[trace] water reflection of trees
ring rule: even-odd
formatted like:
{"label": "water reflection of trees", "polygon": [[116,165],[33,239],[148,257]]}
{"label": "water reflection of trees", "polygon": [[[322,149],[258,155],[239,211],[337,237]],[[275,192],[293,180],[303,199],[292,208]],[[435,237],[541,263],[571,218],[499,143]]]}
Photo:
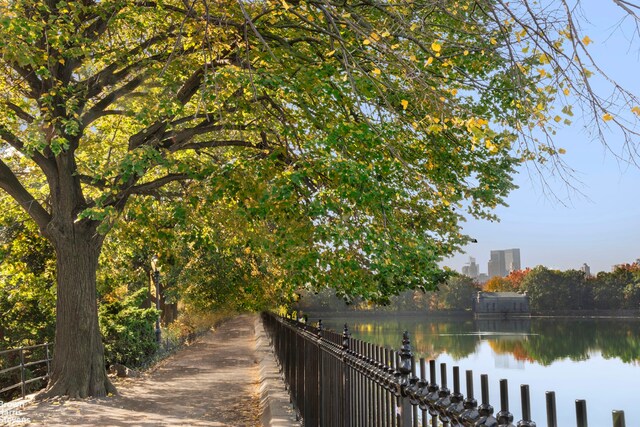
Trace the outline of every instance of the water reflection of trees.
{"label": "water reflection of trees", "polygon": [[617,358],[626,363],[640,364],[640,319],[557,319],[478,321],[465,320],[447,321],[407,319],[351,319],[347,320],[355,337],[396,349],[400,347],[402,331],[409,331],[414,350],[419,357],[434,358],[443,353],[447,353],[455,359],[461,359],[474,353],[481,341],[487,341],[495,353],[502,354],[511,354],[516,360],[536,362],[546,366],[558,360],[565,359],[576,361],[588,360],[591,354],[599,351],[605,359]]}
{"label": "water reflection of trees", "polygon": [[417,357],[436,358],[439,354],[446,353],[457,359],[466,357],[474,353],[481,339],[474,331],[473,321],[469,320],[445,321],[447,322],[388,319],[380,320],[332,319],[326,323],[334,328],[343,323],[347,323],[353,336],[360,339],[390,348],[399,349],[402,341],[402,331],[409,331],[413,350]]}
{"label": "water reflection of trees", "polygon": [[633,319],[626,320],[592,319],[559,321],[558,319],[545,319],[532,322],[532,330],[533,336],[527,342],[526,347],[531,358],[544,365],[548,365],[557,360],[567,358],[574,361],[587,360],[591,353],[600,351],[604,358],[618,358],[627,363],[638,363],[640,359],[640,321]]}

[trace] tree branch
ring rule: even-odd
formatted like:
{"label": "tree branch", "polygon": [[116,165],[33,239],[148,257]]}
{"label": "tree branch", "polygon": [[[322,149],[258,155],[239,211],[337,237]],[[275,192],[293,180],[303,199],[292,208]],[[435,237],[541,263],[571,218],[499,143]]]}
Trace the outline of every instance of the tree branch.
{"label": "tree branch", "polygon": [[0,160],[0,187],[19,203],[19,204],[36,223],[42,231],[46,230],[47,226],[51,220],[51,216],[19,181],[13,172],[4,161]]}
{"label": "tree branch", "polygon": [[37,151],[29,152],[25,149],[24,144],[18,137],[2,125],[0,125],[0,138],[5,141],[15,149],[25,156],[32,159],[42,170],[48,177],[53,177],[56,173],[56,166],[54,160],[46,157],[41,153]]}
{"label": "tree branch", "polygon": [[135,186],[131,188],[128,192],[130,194],[150,194],[154,191],[172,182],[181,181],[188,179],[190,177],[186,174],[177,174],[170,174],[152,181]]}
{"label": "tree branch", "polygon": [[90,124],[99,117],[103,116],[105,109],[115,101],[131,92],[141,85],[146,80],[146,73],[142,73],[122,86],[110,93],[106,95],[84,114],[81,121],[82,124],[82,128],[86,128]]}
{"label": "tree branch", "polygon": [[17,116],[26,122],[30,124],[34,122],[35,118],[29,114],[17,105],[9,101],[5,101],[4,104],[11,110],[16,113]]}
{"label": "tree branch", "polygon": [[167,149],[171,152],[182,151],[190,149],[196,150],[204,148],[229,147],[238,147],[253,148],[263,150],[269,148],[260,143],[254,143],[244,140],[229,139],[231,140],[213,140],[198,142],[194,142],[177,146],[172,146]]}
{"label": "tree branch", "polygon": [[[235,130],[242,131],[247,129],[249,125],[221,125],[214,122],[205,121],[196,126],[178,131],[173,134],[166,137],[159,145],[172,151],[177,151],[182,144],[192,139],[196,136],[212,132],[227,131]],[[173,148],[177,146],[177,150]]]}
{"label": "tree branch", "polygon": [[[133,72],[142,68],[150,61],[159,60],[168,56],[165,51],[161,54],[154,55],[139,61],[135,61],[129,65],[117,71],[122,64],[122,61],[115,61],[92,76],[79,83],[87,86],[87,99],[97,96],[105,87],[116,84],[119,80],[120,82]],[[126,53],[123,57],[129,59],[142,52],[157,43],[167,40],[173,34],[164,34],[160,36],[153,37],[140,44]]]}

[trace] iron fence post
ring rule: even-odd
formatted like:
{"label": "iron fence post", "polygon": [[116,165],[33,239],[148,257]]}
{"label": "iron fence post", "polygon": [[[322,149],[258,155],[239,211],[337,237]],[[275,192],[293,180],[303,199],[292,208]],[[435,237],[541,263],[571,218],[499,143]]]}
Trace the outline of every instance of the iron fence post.
{"label": "iron fence post", "polygon": [[556,408],[555,392],[549,390],[546,394],[546,399],[547,421],[547,427],[558,427],[557,423]]}
{"label": "iron fence post", "polygon": [[399,427],[409,427],[412,425],[411,418],[412,413],[411,406],[407,393],[407,387],[409,386],[410,382],[409,376],[411,372],[411,361],[412,355],[408,331],[404,331],[403,336],[402,345],[399,356],[400,360],[399,369],[400,376],[399,380],[400,402]]}
{"label": "iron fence post", "polygon": [[577,427],[588,427],[587,414],[586,401],[582,399],[575,400]]}
{"label": "iron fence post", "polygon": [[345,324],[342,335],[342,379],[343,401],[344,402],[343,409],[343,424],[346,420],[346,426],[350,425],[351,413],[351,387],[348,366],[348,358],[350,347],[350,333],[347,324]]}
{"label": "iron fence post", "polygon": [[613,423],[613,427],[626,427],[624,411],[618,410],[613,410],[612,413]]}

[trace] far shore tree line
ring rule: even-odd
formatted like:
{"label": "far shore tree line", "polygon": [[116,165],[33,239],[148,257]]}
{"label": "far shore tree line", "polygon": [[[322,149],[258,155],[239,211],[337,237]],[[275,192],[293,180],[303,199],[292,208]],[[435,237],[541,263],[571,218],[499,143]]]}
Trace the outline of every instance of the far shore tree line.
{"label": "far shore tree line", "polygon": [[454,312],[461,313],[471,311],[478,291],[499,292],[526,292],[530,299],[531,311],[545,313],[576,311],[599,311],[640,310],[640,263],[618,265],[610,272],[600,272],[596,275],[590,276],[579,270],[554,270],[543,266],[511,272],[507,277],[495,276],[483,285],[479,284],[469,277],[455,273],[434,292],[408,291],[392,298],[387,306],[375,306],[362,301],[356,301],[348,305],[332,294],[329,289],[316,294],[305,293],[296,307],[303,312],[308,311],[377,311],[387,312],[402,311]]}

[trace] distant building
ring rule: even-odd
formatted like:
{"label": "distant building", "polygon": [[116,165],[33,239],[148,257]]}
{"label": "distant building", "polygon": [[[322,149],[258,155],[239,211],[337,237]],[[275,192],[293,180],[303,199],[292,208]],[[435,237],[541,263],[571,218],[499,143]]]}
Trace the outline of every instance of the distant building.
{"label": "distant building", "polygon": [[526,293],[522,294],[513,292],[478,292],[474,304],[474,313],[476,318],[499,317],[526,317],[530,316],[530,311],[529,298]]}
{"label": "distant building", "polygon": [[584,263],[580,269],[585,275],[586,277],[590,277],[591,276],[590,267],[588,264]]}
{"label": "distant building", "polygon": [[471,257],[469,259],[469,263],[462,267],[462,274],[469,277],[473,278],[477,278],[479,275],[479,265],[475,262],[475,258]]}
{"label": "distant building", "polygon": [[497,276],[503,277],[507,276],[510,272],[522,269],[521,268],[520,249],[514,248],[515,249],[499,250],[491,250],[491,257],[488,263],[488,274],[489,278]]}

